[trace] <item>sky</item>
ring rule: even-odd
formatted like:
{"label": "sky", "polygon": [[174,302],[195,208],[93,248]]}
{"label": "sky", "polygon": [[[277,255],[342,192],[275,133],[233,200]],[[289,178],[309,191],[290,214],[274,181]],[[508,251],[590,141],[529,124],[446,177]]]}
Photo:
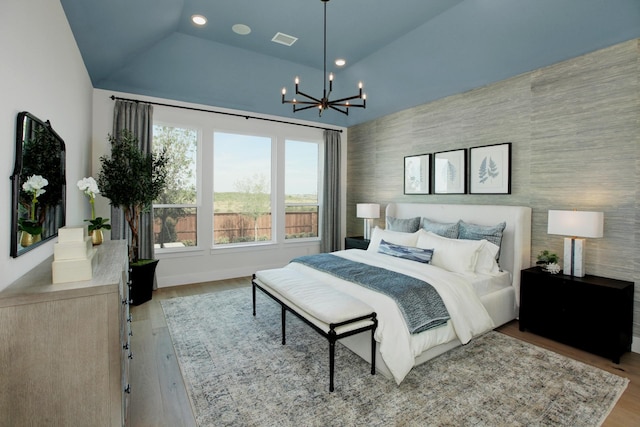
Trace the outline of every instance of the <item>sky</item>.
{"label": "sky", "polygon": [[[271,174],[271,138],[267,137],[232,134],[216,132],[214,136],[214,192],[236,192],[235,183],[244,178],[262,175],[269,178]],[[318,152],[318,145],[314,143],[308,143],[297,141],[286,141],[285,148],[285,195],[308,194],[317,194]]]}

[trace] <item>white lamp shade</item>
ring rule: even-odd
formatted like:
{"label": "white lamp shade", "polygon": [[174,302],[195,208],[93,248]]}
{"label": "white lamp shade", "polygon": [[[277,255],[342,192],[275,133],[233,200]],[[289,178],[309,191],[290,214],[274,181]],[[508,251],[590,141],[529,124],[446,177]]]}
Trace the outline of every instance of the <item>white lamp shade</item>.
{"label": "white lamp shade", "polygon": [[562,235],[567,236],[591,238],[598,238],[603,237],[603,212],[575,211],[548,210],[548,234]]}
{"label": "white lamp shade", "polygon": [[367,218],[369,219],[374,218],[380,218],[380,205],[372,203],[362,203],[357,205],[357,218]]}

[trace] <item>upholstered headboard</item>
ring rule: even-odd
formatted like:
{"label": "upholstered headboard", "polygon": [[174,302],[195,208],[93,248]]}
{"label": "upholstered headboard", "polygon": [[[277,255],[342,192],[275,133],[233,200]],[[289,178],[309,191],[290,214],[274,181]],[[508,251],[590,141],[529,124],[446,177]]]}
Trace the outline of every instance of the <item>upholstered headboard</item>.
{"label": "upholstered headboard", "polygon": [[489,205],[435,204],[401,203],[392,203],[386,206],[386,216],[401,218],[424,217],[437,222],[456,222],[460,220],[481,225],[494,225],[504,221],[506,225],[503,235],[499,263],[502,269],[510,272],[512,276],[512,284],[516,289],[516,299],[519,306],[520,286],[520,270],[530,267],[531,259],[531,208],[519,206]]}

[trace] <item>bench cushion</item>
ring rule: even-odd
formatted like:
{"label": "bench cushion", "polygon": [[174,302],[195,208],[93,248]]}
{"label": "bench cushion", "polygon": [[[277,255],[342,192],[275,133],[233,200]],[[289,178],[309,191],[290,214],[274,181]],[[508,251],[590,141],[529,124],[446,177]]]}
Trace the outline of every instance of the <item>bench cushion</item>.
{"label": "bench cushion", "polygon": [[374,312],[373,308],[360,300],[329,285],[303,276],[299,272],[289,269],[277,269],[258,271],[255,276],[266,288],[276,292],[301,310],[300,314],[304,316],[308,315],[326,324],[342,322],[362,316],[369,315]]}

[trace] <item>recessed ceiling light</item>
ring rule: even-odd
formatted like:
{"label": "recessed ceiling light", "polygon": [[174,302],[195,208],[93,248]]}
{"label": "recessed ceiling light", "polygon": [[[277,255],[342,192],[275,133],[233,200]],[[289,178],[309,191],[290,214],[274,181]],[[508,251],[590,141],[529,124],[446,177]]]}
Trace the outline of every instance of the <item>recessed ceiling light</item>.
{"label": "recessed ceiling light", "polygon": [[235,24],[232,26],[232,30],[237,34],[242,35],[247,35],[251,32],[251,28],[248,26],[244,24]]}
{"label": "recessed ceiling light", "polygon": [[202,26],[206,25],[207,21],[207,18],[202,15],[195,14],[197,15],[192,15],[191,19],[194,24],[198,26]]}
{"label": "recessed ceiling light", "polygon": [[346,60],[341,58],[339,58],[335,60],[335,65],[339,67],[343,67],[346,63]]}

